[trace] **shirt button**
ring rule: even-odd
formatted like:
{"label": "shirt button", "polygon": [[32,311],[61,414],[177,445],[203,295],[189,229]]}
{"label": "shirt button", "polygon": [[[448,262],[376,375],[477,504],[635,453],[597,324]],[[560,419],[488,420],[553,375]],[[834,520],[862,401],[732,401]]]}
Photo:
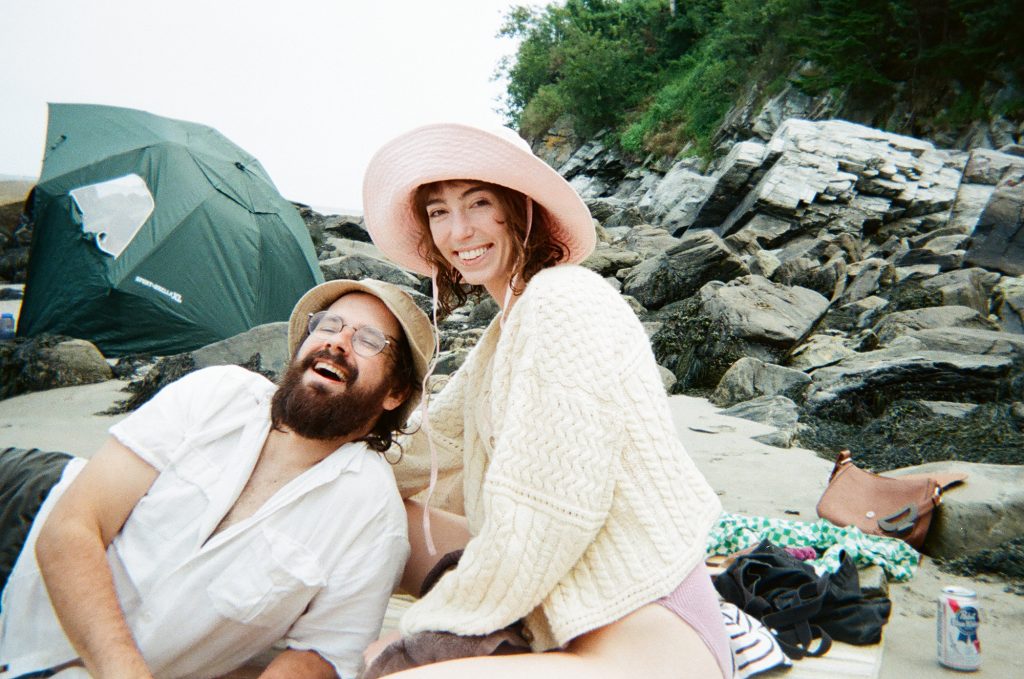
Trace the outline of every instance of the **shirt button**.
{"label": "shirt button", "polygon": [[490,437],[489,438],[489,443],[492,448],[495,446],[496,442],[495,438],[492,436]]}

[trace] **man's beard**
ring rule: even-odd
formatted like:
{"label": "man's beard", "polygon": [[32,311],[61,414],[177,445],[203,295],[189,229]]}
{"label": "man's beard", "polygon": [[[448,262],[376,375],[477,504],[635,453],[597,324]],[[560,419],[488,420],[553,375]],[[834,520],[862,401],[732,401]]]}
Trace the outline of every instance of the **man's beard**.
{"label": "man's beard", "polygon": [[[272,399],[272,421],[275,427],[283,426],[303,437],[318,440],[329,440],[368,432],[383,411],[382,403],[390,391],[390,383],[385,379],[375,390],[357,389],[359,371],[355,364],[341,356],[325,349],[309,355],[305,359],[292,361],[280,381],[279,387]],[[320,384],[305,385],[302,381],[305,373],[319,359],[325,359],[343,367],[348,378],[343,391],[337,393]]]}

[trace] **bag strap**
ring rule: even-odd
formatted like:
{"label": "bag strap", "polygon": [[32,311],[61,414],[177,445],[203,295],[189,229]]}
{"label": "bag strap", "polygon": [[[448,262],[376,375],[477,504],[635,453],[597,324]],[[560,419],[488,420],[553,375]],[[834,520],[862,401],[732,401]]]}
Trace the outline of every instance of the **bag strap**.
{"label": "bag strap", "polygon": [[927,474],[908,474],[896,476],[887,476],[887,478],[910,479],[930,479],[935,481],[943,492],[955,486],[965,483],[970,475],[964,472],[945,472],[947,473]]}
{"label": "bag strap", "polygon": [[[825,576],[813,582],[809,582],[793,590],[787,591],[771,601],[777,610],[762,617],[762,623],[776,632],[776,637],[788,657],[796,659],[822,656],[831,648],[832,638],[818,625],[812,624],[812,620],[821,612],[827,592],[828,580]],[[816,639],[820,641],[812,651],[811,646]]]}
{"label": "bag strap", "polygon": [[838,453],[832,472],[829,477],[829,482],[831,482],[840,471],[847,465],[852,463],[852,458],[849,450],[843,450]]}
{"label": "bag strap", "polygon": [[[776,640],[782,648],[787,657],[798,660],[807,657],[820,657],[830,650],[833,638],[818,625],[813,625],[805,621],[794,627],[774,634]],[[819,644],[812,651],[811,646],[816,638]]]}
{"label": "bag strap", "polygon": [[[895,536],[902,537],[912,531],[920,514],[917,507],[912,504],[908,504],[898,510],[889,516],[878,518],[877,523],[879,528],[886,533]],[[939,497],[937,488],[937,493],[934,497]]]}

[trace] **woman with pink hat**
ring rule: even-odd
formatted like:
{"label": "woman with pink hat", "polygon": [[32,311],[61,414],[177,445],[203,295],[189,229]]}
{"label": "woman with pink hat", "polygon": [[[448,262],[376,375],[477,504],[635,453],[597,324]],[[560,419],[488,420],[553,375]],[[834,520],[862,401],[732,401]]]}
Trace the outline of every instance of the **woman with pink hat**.
{"label": "woman with pink hat", "polygon": [[[621,296],[597,274],[577,265],[595,248],[595,229],[589,211],[572,187],[510,130],[489,131],[453,123],[420,127],[385,144],[369,163],[363,190],[366,226],[376,245],[397,264],[434,279],[435,311],[444,315],[467,301],[467,288],[488,293],[502,309],[444,389],[429,400],[418,433],[406,438],[395,472],[404,498],[429,489],[427,502],[464,515],[469,538],[459,561],[401,619],[402,633],[447,632],[463,636],[487,635],[519,621],[534,653],[477,657],[417,667],[400,676],[585,676],[703,677],[731,676],[731,658],[715,592],[704,566],[706,536],[721,511],[719,500],[678,441],[662,383],[644,328]],[[428,526],[423,533],[411,519],[412,558],[407,573],[425,573],[436,560]],[[435,531],[443,549],[461,545],[451,522],[436,518]]]}

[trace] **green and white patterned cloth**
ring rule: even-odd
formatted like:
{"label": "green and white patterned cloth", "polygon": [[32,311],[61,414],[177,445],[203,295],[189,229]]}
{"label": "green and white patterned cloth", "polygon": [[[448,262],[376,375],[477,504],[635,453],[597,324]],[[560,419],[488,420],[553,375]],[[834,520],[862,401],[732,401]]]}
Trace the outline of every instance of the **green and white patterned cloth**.
{"label": "green and white patterned cloth", "polygon": [[779,547],[812,547],[820,554],[819,559],[809,562],[819,575],[825,572],[836,572],[840,566],[840,552],[845,551],[860,569],[874,564],[883,568],[889,580],[904,581],[912,579],[921,556],[903,540],[869,535],[854,527],[839,527],[824,519],[812,523],[799,521],[724,513],[709,534],[707,550],[708,555],[728,555],[755,545],[766,538]]}

